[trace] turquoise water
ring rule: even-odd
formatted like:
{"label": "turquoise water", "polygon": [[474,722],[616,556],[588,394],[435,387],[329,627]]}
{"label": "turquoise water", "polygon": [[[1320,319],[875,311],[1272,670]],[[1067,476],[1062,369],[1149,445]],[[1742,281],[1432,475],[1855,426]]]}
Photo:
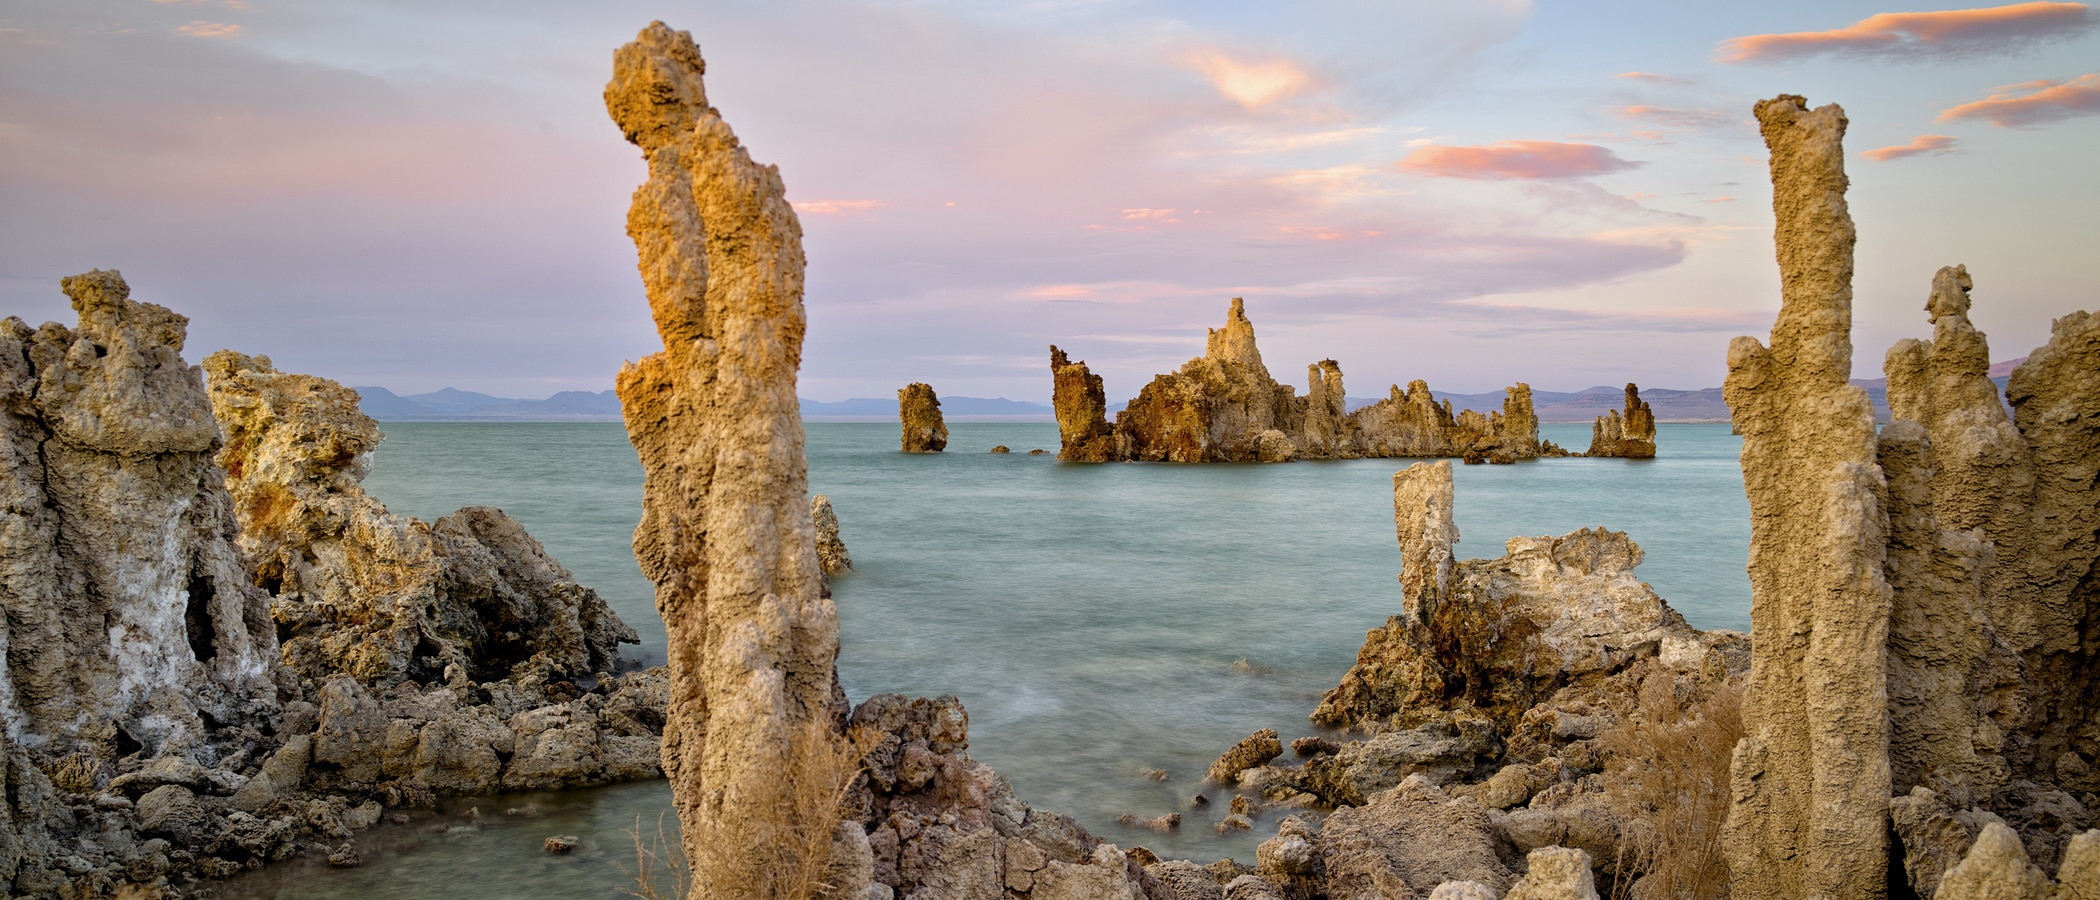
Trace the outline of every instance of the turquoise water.
{"label": "turquoise water", "polygon": [[[1205,861],[1230,854],[1246,862],[1272,823],[1223,839],[1195,812],[1174,835],[1128,830],[1115,823],[1125,812],[1150,817],[1183,808],[1215,754],[1257,728],[1274,727],[1287,739],[1315,732],[1304,716],[1350,664],[1365,632],[1399,609],[1389,478],[1406,460],[1355,460],[1278,465],[1064,464],[1025,451],[1057,448],[1054,424],[954,423],[946,454],[898,454],[895,423],[813,423],[809,426],[810,490],[831,495],[856,569],[833,583],[842,623],[841,679],[854,700],[879,692],[959,695],[972,715],[972,755],[1008,775],[1028,803],[1071,814],[1112,841]],[[1698,627],[1748,628],[1748,515],[1737,464],[1739,442],[1724,425],[1660,425],[1658,460],[1545,460],[1511,466],[1455,466],[1461,556],[1500,556],[1505,539],[1600,525],[1628,532],[1648,553],[1640,574]],[[365,485],[395,512],[430,520],[464,504],[498,505],[520,519],[581,581],[594,587],[644,636],[638,658],[661,660],[663,631],[627,544],[639,512],[640,470],[618,424],[391,423]],[[483,815],[478,832],[433,836],[428,822],[379,832],[364,869],[267,871],[228,897],[404,897],[616,896],[631,883],[632,839],[620,831],[640,819],[650,833],[669,800],[661,782],[541,798],[538,818]],[[587,852],[559,860],[539,853],[541,837],[581,832]],[[1586,445],[1588,426],[1544,426],[1543,436],[1569,447]],[[531,874],[510,886],[490,879],[492,869]],[[520,804],[500,797],[479,802],[486,814]],[[1163,784],[1140,776],[1147,767],[1169,772]]]}

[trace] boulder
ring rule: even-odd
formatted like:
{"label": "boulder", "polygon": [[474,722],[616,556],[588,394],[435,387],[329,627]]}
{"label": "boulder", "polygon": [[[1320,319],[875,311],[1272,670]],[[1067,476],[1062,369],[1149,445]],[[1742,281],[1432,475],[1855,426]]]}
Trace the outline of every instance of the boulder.
{"label": "boulder", "polygon": [[901,442],[903,453],[930,453],[943,451],[947,443],[948,433],[941,414],[939,401],[932,387],[924,383],[913,383],[898,391],[899,411],[902,431]]}

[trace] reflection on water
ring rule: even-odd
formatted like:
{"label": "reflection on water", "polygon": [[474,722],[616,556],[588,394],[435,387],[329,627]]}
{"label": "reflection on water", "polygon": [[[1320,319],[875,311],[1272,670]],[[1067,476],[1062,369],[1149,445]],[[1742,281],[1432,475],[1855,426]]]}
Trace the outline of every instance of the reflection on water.
{"label": "reflection on water", "polygon": [[[959,695],[971,713],[972,755],[1009,776],[1023,800],[1072,815],[1110,841],[1204,861],[1228,855],[1251,862],[1254,845],[1273,831],[1273,814],[1249,832],[1220,838],[1209,827],[1226,803],[1190,810],[1202,774],[1219,751],[1258,728],[1276,728],[1286,740],[1315,732],[1304,717],[1352,661],[1365,632],[1399,609],[1389,478],[1406,460],[1359,460],[1278,465],[1060,464],[1049,456],[985,453],[992,445],[1056,448],[1055,425],[955,423],[946,454],[899,454],[895,423],[819,423],[809,426],[810,490],[830,494],[857,569],[833,583],[842,623],[841,679],[855,700],[880,692]],[[1725,425],[1660,425],[1658,460],[1548,460],[1510,466],[1455,466],[1461,556],[1497,556],[1509,536],[1559,534],[1595,524],[1626,531],[1648,552],[1640,574],[1699,627],[1746,628],[1748,515],[1737,464],[1738,442]],[[639,513],[640,471],[618,425],[390,423],[367,486],[396,512],[430,519],[472,502],[504,507],[644,635],[643,656],[661,659],[663,631],[627,543]],[[665,786],[654,783],[535,797],[539,817],[501,816],[516,800],[485,801],[479,829],[434,833],[428,821],[361,836],[362,869],[289,868],[230,882],[225,897],[615,897],[632,884],[632,826],[670,820]],[[1187,816],[1180,832],[1163,835],[1116,825],[1125,812],[1148,818],[1179,809]],[[539,842],[557,832],[586,838],[576,856],[546,856]],[[1586,446],[1588,426],[1545,426],[1544,436],[1566,446]],[[1140,774],[1164,768],[1164,783]]]}

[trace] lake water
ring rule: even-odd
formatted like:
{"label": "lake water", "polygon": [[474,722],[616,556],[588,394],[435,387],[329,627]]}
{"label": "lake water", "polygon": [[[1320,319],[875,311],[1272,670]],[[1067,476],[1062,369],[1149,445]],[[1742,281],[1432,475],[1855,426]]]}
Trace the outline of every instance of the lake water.
{"label": "lake water", "polygon": [[[1165,856],[1249,861],[1274,821],[1228,838],[1213,834],[1211,816],[1184,809],[1210,760],[1256,728],[1276,728],[1285,740],[1317,732],[1304,717],[1351,664],[1366,632],[1400,609],[1390,478],[1407,460],[1352,460],[1275,465],[1059,464],[1054,423],[953,423],[947,453],[902,455],[894,423],[810,423],[810,490],[831,495],[855,569],[832,583],[842,622],[841,680],[855,702],[877,692],[960,696],[971,715],[971,755],[1007,775],[1027,803],[1069,814],[1119,846],[1144,845]],[[1740,444],[1725,425],[1660,425],[1658,460],[1557,460],[1454,468],[1461,557],[1498,557],[1507,538],[1603,526],[1628,532],[1648,553],[1639,573],[1697,627],[1748,629],[1748,513],[1737,461]],[[595,588],[643,636],[637,657],[660,662],[665,633],[627,543],[639,516],[640,468],[619,424],[390,423],[365,486],[394,512],[430,520],[468,504],[498,505],[522,521],[580,581]],[[292,862],[225,884],[220,897],[482,898],[616,896],[633,886],[635,825],[648,837],[675,828],[664,783],[651,782],[588,791],[459,800],[441,814],[359,837],[368,864],[348,871]],[[1180,832],[1163,835],[1116,825],[1123,813],[1150,817],[1179,810],[1187,816]],[[583,836],[583,850],[568,858],[544,855],[539,842],[553,833]],[[1566,446],[1587,446],[1588,426],[1544,426],[1541,436]],[[444,829],[472,806],[482,811],[471,827]],[[1167,770],[1165,783],[1142,777],[1147,767]]]}

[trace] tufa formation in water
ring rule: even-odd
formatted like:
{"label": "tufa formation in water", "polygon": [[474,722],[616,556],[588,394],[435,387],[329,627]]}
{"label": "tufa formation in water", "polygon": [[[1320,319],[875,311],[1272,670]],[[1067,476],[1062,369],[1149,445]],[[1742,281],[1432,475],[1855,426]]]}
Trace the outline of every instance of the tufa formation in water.
{"label": "tufa formation in water", "polygon": [[118,273],[97,271],[63,281],[82,319],[76,329],[5,322],[0,368],[9,497],[4,523],[7,669],[0,673],[7,789],[0,807],[0,882],[9,896],[181,895],[197,876],[219,877],[312,851],[354,865],[353,834],[377,823],[385,806],[427,805],[440,792],[557,787],[652,775],[664,690],[660,673],[610,677],[615,642],[633,635],[512,521],[493,510],[466,510],[435,527],[388,515],[357,483],[378,433],[356,409],[356,395],[329,381],[274,372],[265,360],[221,352],[209,360],[210,385],[180,358],[186,320],[158,306],[132,301]]}
{"label": "tufa formation in water", "polygon": [[[1657,870],[1652,803],[1697,803],[1675,788],[1642,792],[1626,784],[1653,761],[1655,743],[1625,736],[1661,726],[1722,734],[1733,712],[1726,704],[1749,661],[1742,634],[1695,631],[1632,574],[1641,552],[1624,534],[1595,529],[1562,536],[1513,539],[1501,559],[1455,561],[1451,463],[1418,463],[1394,477],[1394,512],[1403,565],[1401,614],[1368,635],[1356,665],[1311,716],[1316,722],[1369,735],[1347,742],[1305,737],[1291,742],[1303,762],[1280,763],[1276,732],[1260,731],[1223,753],[1207,777],[1235,792],[1232,809],[1288,811],[1244,878],[1284,897],[1596,897],[1598,879],[1622,892]],[[1716,836],[1723,804],[1707,801],[1702,826],[1670,830]],[[1726,774],[1722,757],[1704,774],[1710,783]]]}
{"label": "tufa formation in water", "polygon": [[[623,368],[616,382],[628,433],[644,470],[643,517],[633,539],[636,558],[652,582],[668,634],[670,697],[661,756],[681,825],[681,838],[701,896],[771,896],[763,869],[774,847],[804,844],[749,824],[795,819],[796,749],[821,755],[837,742],[834,721],[845,710],[833,669],[839,646],[836,613],[821,584],[794,386],[805,326],[800,228],[776,169],[755,163],[705,97],[702,59],[690,36],[658,22],[618,49],[604,99],[614,123],[644,153],[650,177],[634,193],[627,226],[663,349]],[[816,827],[828,838],[832,822],[789,824],[798,833]]]}
{"label": "tufa formation in water", "polygon": [[966,756],[968,715],[954,698],[873,697],[850,711],[836,680],[837,615],[821,584],[794,386],[803,327],[800,233],[776,169],[755,164],[704,98],[702,58],[689,35],[655,23],[618,51],[606,98],[611,115],[649,160],[650,180],[637,190],[628,225],[665,350],[624,369],[618,383],[628,428],[645,470],[644,516],[634,544],[669,630],[671,698],[662,753],[699,897],[998,897],[1013,889],[1037,897],[1131,899],[1144,895],[1127,856],[1063,816],[1033,810],[1014,797],[1004,778]]}
{"label": "tufa formation in water", "polygon": [[1109,424],[1101,378],[1052,345],[1053,402],[1062,441],[1059,458],[1070,461],[1279,462],[1302,458],[1421,457],[1463,457],[1469,462],[1508,462],[1567,453],[1539,439],[1528,385],[1509,387],[1503,410],[1484,415],[1470,410],[1454,414],[1448,402],[1435,402],[1425,382],[1413,381],[1405,392],[1395,386],[1390,397],[1352,413],[1347,411],[1341,368],[1331,359],[1308,366],[1308,395],[1298,398],[1290,386],[1276,383],[1263,363],[1241,298],[1233,298],[1224,328],[1209,330],[1205,355],[1189,360],[1179,371],[1158,376]]}
{"label": "tufa formation in water", "polygon": [[1625,386],[1625,412],[1611,411],[1595,420],[1591,445],[1582,456],[1639,459],[1653,458],[1655,454],[1655,421],[1653,412],[1647,403],[1640,399],[1637,385],[1630,383]]}
{"label": "tufa formation in water", "polygon": [[948,432],[943,420],[938,399],[932,387],[924,383],[913,383],[898,391],[901,430],[901,446],[904,453],[924,453],[941,452],[947,444]]}
{"label": "tufa formation in water", "polygon": [[[1729,847],[1735,897],[1881,897],[2090,896],[2100,892],[2100,833],[2093,832],[2100,711],[2090,700],[2100,688],[2100,597],[2090,579],[2100,549],[2100,319],[2080,311],[2056,321],[2050,341],[2013,372],[2009,420],[1988,377],[1988,345],[1967,319],[1972,281],[1961,266],[1937,272],[1927,301],[1935,339],[1899,342],[1886,357],[1893,421],[1877,434],[1864,392],[1849,385],[1853,229],[1845,207],[1841,144],[1846,118],[1834,104],[1810,111],[1800,96],[1781,96],[1756,107],[1772,157],[1778,255],[1785,292],[1769,348],[1746,336],[1732,344],[1726,390],[1737,430],[1744,435],[1743,469],[1752,507],[1753,677],[1743,700],[1745,736],[1735,753]],[[2055,883],[2029,860],[2056,866]]]}

